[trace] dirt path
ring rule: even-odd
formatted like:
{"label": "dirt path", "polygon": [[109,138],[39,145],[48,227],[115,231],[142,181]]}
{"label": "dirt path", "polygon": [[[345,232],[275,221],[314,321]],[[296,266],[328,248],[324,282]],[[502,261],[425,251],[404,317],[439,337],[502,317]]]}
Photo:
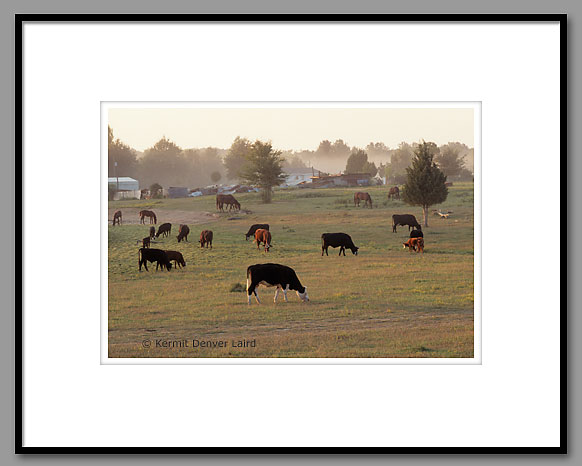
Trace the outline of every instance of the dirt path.
{"label": "dirt path", "polygon": [[[220,218],[218,214],[206,212],[171,210],[159,210],[154,210],[157,217],[157,224],[166,223],[166,222],[174,224],[189,224],[187,225],[207,223],[218,220]],[[140,224],[139,211],[143,209],[131,208],[124,208],[122,211],[122,218],[123,224]],[[114,212],[118,209],[108,209],[108,222],[111,224]],[[149,218],[146,218],[146,225],[149,225]]]}

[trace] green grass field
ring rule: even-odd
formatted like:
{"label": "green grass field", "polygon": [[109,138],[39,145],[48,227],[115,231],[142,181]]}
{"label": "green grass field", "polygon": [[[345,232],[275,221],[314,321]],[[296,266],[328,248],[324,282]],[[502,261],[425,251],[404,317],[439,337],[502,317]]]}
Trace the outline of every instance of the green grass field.
{"label": "green grass field", "polygon": [[[421,209],[396,200],[388,201],[386,186],[360,189],[371,193],[374,209],[355,208],[352,201],[355,188],[276,190],[272,204],[263,205],[257,193],[235,195],[244,208],[253,213],[216,214],[214,195],[197,198],[110,202],[108,236],[109,357],[201,357],[440,358],[473,358],[474,332],[474,262],[473,183],[460,183],[450,187],[447,202],[433,208],[454,211],[448,220],[431,215],[425,234],[425,254],[410,253],[401,246],[409,234],[408,227],[399,227],[397,233],[392,233],[391,216],[395,213],[412,213],[421,221]],[[187,268],[168,271],[138,271],[138,240],[148,235],[149,225],[125,224],[120,227],[111,227],[112,212],[118,209],[127,212],[145,208],[155,210],[159,224],[172,220],[172,234],[151,247],[183,252]],[[294,292],[288,294],[290,302],[284,303],[282,292],[277,303],[273,304],[274,288],[259,287],[260,305],[254,299],[249,307],[246,296],[246,267],[267,261],[292,266],[308,292],[311,302],[302,304]],[[346,251],[346,257],[338,257],[339,249],[329,249],[330,257],[321,257],[321,235],[325,232],[346,232],[360,249],[357,257]],[[270,223],[274,247],[267,253],[243,237],[252,223]],[[213,249],[201,249],[197,241],[203,228],[214,231]],[[178,223],[188,223],[191,230],[188,243],[176,243]],[[227,342],[224,347],[193,347],[193,341]],[[254,347],[233,347],[232,341],[254,340]]]}

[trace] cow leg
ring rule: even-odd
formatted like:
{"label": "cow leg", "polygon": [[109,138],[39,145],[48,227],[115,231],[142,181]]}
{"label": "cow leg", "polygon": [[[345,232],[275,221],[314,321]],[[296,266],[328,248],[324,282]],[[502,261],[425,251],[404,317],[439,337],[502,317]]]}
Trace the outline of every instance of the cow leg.
{"label": "cow leg", "polygon": [[256,286],[253,291],[253,292],[255,296],[255,298],[258,304],[260,304],[260,302],[257,291],[256,290]]}
{"label": "cow leg", "polygon": [[274,297],[274,303],[278,302],[277,301],[278,296],[280,288],[277,285]]}
{"label": "cow leg", "polygon": [[284,289],[283,287],[284,298],[285,302],[288,302],[287,296],[287,292],[289,289],[289,284],[287,284],[287,285]]}
{"label": "cow leg", "polygon": [[143,259],[143,264],[145,268],[146,271],[149,271],[147,264],[147,259],[145,259],[144,261]]}

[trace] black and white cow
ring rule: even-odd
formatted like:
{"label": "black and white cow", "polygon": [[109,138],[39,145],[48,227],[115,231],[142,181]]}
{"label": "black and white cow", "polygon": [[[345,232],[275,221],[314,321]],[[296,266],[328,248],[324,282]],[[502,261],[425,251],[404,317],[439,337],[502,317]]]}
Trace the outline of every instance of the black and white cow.
{"label": "black and white cow", "polygon": [[269,263],[265,264],[258,264],[252,265],[247,268],[247,288],[248,304],[251,305],[251,295],[254,293],[256,301],[260,304],[260,301],[256,289],[261,284],[269,287],[276,286],[274,301],[276,303],[279,291],[283,289],[284,298],[287,303],[287,291],[294,290],[303,302],[309,301],[306,287],[302,286],[294,270],[290,267],[278,264]]}

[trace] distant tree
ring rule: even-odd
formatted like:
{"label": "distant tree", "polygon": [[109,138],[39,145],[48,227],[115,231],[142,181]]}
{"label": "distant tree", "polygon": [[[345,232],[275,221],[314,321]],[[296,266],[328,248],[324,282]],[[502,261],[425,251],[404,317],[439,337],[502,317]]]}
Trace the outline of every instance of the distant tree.
{"label": "distant tree", "polygon": [[227,177],[230,180],[241,178],[241,172],[246,162],[247,156],[251,148],[251,144],[248,139],[237,136],[233,142],[225,157],[223,162],[226,169]]}
{"label": "distant tree", "polygon": [[163,187],[159,184],[157,183],[153,183],[150,187],[149,189],[151,198],[156,198],[160,196],[163,191]]}
{"label": "distant tree", "polygon": [[351,154],[348,158],[346,165],[345,174],[354,173],[369,173],[372,177],[376,176],[377,172],[378,172],[377,168],[373,162],[371,164],[368,160],[368,156],[366,152],[360,149],[358,149],[351,153]]}
{"label": "distant tree", "polygon": [[144,155],[140,161],[140,182],[144,185],[149,185],[156,182],[166,186],[186,186],[188,183],[188,178],[191,171],[191,166],[184,154],[183,149],[164,136],[151,147],[144,151]]}
{"label": "distant tree", "polygon": [[281,154],[284,158],[283,170],[287,173],[300,170],[308,168],[303,160],[297,155],[291,151],[288,151]]}
{"label": "distant tree", "polygon": [[445,185],[446,177],[434,161],[434,143],[426,143],[424,141],[416,147],[411,166],[406,169],[407,175],[407,179],[404,187],[403,198],[404,202],[411,205],[418,205],[423,208],[424,226],[428,227],[428,210],[431,205],[438,204],[444,202],[448,195],[448,190]]}
{"label": "distant tree", "polygon": [[213,182],[213,183],[217,183],[221,178],[221,174],[217,171],[213,171],[215,172],[212,172],[210,177]]}
{"label": "distant tree", "polygon": [[272,198],[272,187],[281,185],[285,180],[285,176],[283,173],[283,166],[284,160],[281,155],[281,151],[274,151],[270,142],[264,143],[258,140],[252,145],[246,158],[246,162],[240,174],[241,179],[250,184],[258,186],[261,190],[263,202],[270,203]]}
{"label": "distant tree", "polygon": [[112,128],[108,126],[108,177],[119,176],[137,177],[138,167],[137,155],[136,151],[118,139],[114,139],[114,134]]}
{"label": "distant tree", "polygon": [[412,146],[405,142],[401,142],[396,150],[392,154],[390,165],[390,175],[393,181],[400,175],[406,175],[406,169],[410,164],[414,155]]}
{"label": "distant tree", "polygon": [[455,177],[460,175],[465,165],[464,156],[461,156],[459,149],[444,145],[439,154],[435,157],[435,161],[439,167],[447,177]]}

